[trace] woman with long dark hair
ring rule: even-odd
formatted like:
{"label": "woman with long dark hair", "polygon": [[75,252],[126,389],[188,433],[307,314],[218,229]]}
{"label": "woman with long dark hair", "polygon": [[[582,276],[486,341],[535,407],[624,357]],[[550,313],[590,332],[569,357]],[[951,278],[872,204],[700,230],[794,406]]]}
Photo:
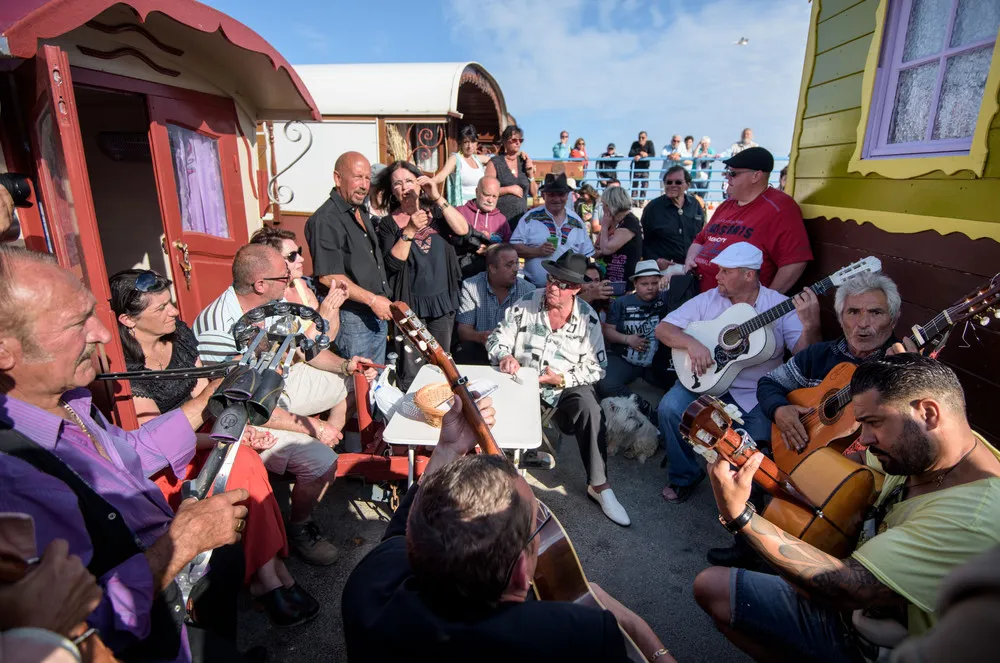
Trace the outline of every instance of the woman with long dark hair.
{"label": "woman with long dark hair", "polygon": [[[249,492],[247,524],[243,536],[245,563],[245,581],[252,596],[265,609],[274,626],[287,627],[308,621],[318,614],[319,603],[295,582],[280,558],[288,555],[288,544],[281,513],[269,482],[267,472],[257,451],[269,448],[276,440],[268,433],[248,426],[230,473],[228,488],[245,488]],[[117,317],[117,324],[128,371],[201,367],[197,349],[197,341],[191,329],[181,320],[171,298],[170,281],[152,271],[132,269],[120,272],[111,277],[111,306]],[[191,378],[182,380],[131,380],[133,400],[140,424],[176,408],[208,387],[208,379]],[[175,511],[182,500],[180,492],[181,483],[199,473],[215,443],[207,434],[198,434],[198,450],[182,476],[176,476],[169,467],[151,477]]]}
{"label": "woman with long dark hair", "polygon": [[529,194],[533,197],[537,197],[537,184],[534,180],[535,166],[529,157],[520,150],[523,140],[523,130],[516,125],[511,124],[502,132],[500,153],[487,164],[485,175],[500,180],[501,187],[497,207],[507,220],[512,232],[521,216],[527,211],[527,198]]}
{"label": "woman with long dark hair", "polygon": [[[444,349],[450,350],[455,315],[459,302],[461,273],[454,245],[469,234],[469,225],[463,216],[441,196],[437,184],[409,162],[395,161],[384,170],[374,184],[371,194],[377,205],[390,212],[379,221],[378,233],[390,286],[395,300],[404,301],[425,324]],[[417,352],[406,352],[400,345],[397,350],[399,357],[397,374],[402,390],[408,388],[419,368]]]}
{"label": "woman with long dark hair", "polygon": [[448,202],[455,207],[459,207],[468,201],[476,198],[476,188],[485,173],[485,162],[488,157],[478,155],[478,133],[473,125],[464,125],[459,131],[457,140],[460,152],[451,153],[443,167],[434,176],[434,181],[439,187],[447,181],[447,188],[446,193]]}

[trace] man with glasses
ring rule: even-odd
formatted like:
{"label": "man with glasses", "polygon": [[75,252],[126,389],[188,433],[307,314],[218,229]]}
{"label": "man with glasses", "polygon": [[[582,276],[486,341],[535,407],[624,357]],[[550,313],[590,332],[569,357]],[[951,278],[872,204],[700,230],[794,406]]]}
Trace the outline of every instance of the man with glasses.
{"label": "man with glasses", "polygon": [[491,362],[502,372],[515,375],[522,365],[538,370],[542,401],[555,409],[555,420],[563,432],[576,438],[588,480],[587,495],[599,504],[607,517],[620,526],[628,526],[631,520],[611,489],[607,478],[605,424],[594,386],[604,375],[607,362],[600,320],[591,306],[578,297],[586,278],[588,262],[585,256],[571,251],[562,254],[557,261],[547,260],[541,263],[547,275],[546,286],[516,303],[505,314],[504,319],[485,344]]}
{"label": "man with glasses", "polygon": [[553,158],[559,160],[565,160],[570,158],[570,148],[568,142],[569,136],[568,132],[564,130],[560,135],[559,141],[553,146],[552,150]]}
{"label": "man with glasses", "polygon": [[729,198],[716,209],[710,221],[696,237],[687,252],[685,264],[688,270],[695,270],[700,278],[700,290],[705,293],[715,287],[718,268],[712,261],[728,246],[738,242],[748,242],[763,251],[763,262],[760,269],[760,283],[784,295],[796,282],[813,256],[799,206],[790,196],[769,186],[768,179],[774,165],[774,159],[770,152],[760,147],[750,147],[723,161],[726,166],[724,175],[729,183]]}
{"label": "man with glasses", "polygon": [[545,205],[528,211],[520,220],[510,238],[510,243],[514,245],[520,257],[525,259],[524,277],[538,288],[545,287],[547,275],[542,263],[545,258],[555,260],[568,251],[588,256],[594,254],[594,246],[583,220],[566,205],[573,190],[564,173],[556,175],[551,173],[546,175],[541,190]]}
{"label": "man with glasses", "polygon": [[664,195],[652,200],[642,213],[641,222],[643,233],[643,259],[655,260],[660,270],[665,270],[671,265],[684,263],[688,250],[698,233],[702,230],[705,220],[705,214],[697,199],[687,194],[690,183],[690,175],[681,165],[673,165],[663,175]]}
{"label": "man with glasses", "polygon": [[[294,363],[286,377],[283,394],[264,430],[270,431],[278,441],[273,447],[260,453],[269,472],[280,475],[288,472],[295,476],[288,531],[290,545],[298,555],[310,564],[327,565],[334,563],[339,556],[337,548],[322,535],[311,514],[329,484],[335,479],[337,455],[333,448],[343,437],[341,431],[346,421],[347,376],[353,372],[358,358],[346,360],[325,349],[308,363]],[[230,360],[239,355],[232,332],[233,325],[248,311],[283,298],[291,274],[281,253],[269,245],[251,244],[241,248],[234,257],[232,285],[200,313],[193,326],[201,360],[205,365]],[[325,421],[314,416],[327,410],[331,413]]]}
{"label": "man with glasses", "polygon": [[[395,660],[449,662],[477,660],[533,662],[567,661],[628,662],[622,630],[629,634],[647,660],[663,663],[674,661],[650,627],[640,618],[594,584],[593,589],[607,610],[568,602],[528,600],[540,552],[540,533],[553,519],[548,509],[536,499],[529,485],[504,457],[470,454],[478,440],[462,414],[462,403],[456,402],[444,419],[439,440],[420,482],[411,488],[394,514],[381,543],[358,564],[347,581],[342,597],[342,611],[348,660],[359,663]],[[478,403],[486,423],[492,425],[495,413],[487,397]]]}
{"label": "man with glasses", "polygon": [[674,134],[671,140],[671,144],[663,149],[661,155],[664,157],[663,168],[667,169],[673,166],[684,165],[689,170],[691,162],[690,159],[692,155],[691,150],[683,141],[679,134]]}

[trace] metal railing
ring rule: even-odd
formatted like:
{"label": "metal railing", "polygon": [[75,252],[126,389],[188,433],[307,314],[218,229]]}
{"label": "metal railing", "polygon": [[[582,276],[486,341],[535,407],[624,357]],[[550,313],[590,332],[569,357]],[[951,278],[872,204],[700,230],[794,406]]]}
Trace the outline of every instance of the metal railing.
{"label": "metal railing", "polygon": [[[634,162],[632,157],[618,155],[614,157],[590,158],[582,180],[578,180],[577,184],[589,183],[600,191],[609,174],[613,172],[623,187],[628,190],[634,201],[650,200],[663,194],[663,174],[676,165],[682,165],[683,161],[679,162],[669,162],[663,157],[649,157],[650,168],[633,168]],[[723,157],[717,157],[711,160],[694,159],[690,170],[692,181],[687,193],[700,195],[704,201],[718,203],[724,200],[726,181],[723,175],[725,167],[722,163]],[[775,165],[769,179],[770,185],[778,187],[780,170],[789,162],[789,157],[774,157]],[[618,160],[613,169],[602,166],[598,169],[597,162],[606,162],[614,159]],[[579,163],[584,159],[567,159],[562,161]],[[633,178],[634,173],[645,174],[646,178]],[[707,168],[701,167],[703,161],[707,162]],[[641,187],[645,181],[646,188]]]}

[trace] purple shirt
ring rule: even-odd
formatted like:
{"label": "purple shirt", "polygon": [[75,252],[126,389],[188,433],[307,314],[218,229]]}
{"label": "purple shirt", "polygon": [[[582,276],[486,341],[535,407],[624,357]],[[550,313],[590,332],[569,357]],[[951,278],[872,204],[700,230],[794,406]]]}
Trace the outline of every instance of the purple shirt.
{"label": "purple shirt", "polygon": [[[65,393],[63,399],[81,418],[92,435],[98,438],[111,459],[111,463],[98,453],[91,439],[74,423],[8,395],[0,394],[0,419],[42,447],[55,454],[119,512],[145,549],[166,532],[174,514],[157,486],[147,478],[169,465],[177,476],[182,476],[195,451],[196,436],[183,411],[175,410],[146,423],[136,431],[125,431],[104,421],[105,429],[91,418],[91,393],[82,387]],[[94,553],[75,494],[62,482],[16,458],[0,453],[0,511],[29,513],[35,520],[37,550],[42,551],[55,538],[68,540],[70,553],[79,556],[86,566]],[[88,619],[111,649],[119,649],[149,635],[150,610],[155,591],[154,580],[145,555],[139,553],[97,579],[104,592],[101,603]],[[176,661],[191,661],[186,635]]]}

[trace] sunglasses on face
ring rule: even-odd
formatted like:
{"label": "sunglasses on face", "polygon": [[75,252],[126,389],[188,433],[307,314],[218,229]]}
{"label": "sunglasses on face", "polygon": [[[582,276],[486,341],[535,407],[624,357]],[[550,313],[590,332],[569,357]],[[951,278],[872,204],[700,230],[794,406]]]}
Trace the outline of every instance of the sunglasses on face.
{"label": "sunglasses on face", "polygon": [[260,280],[267,281],[277,281],[286,283],[290,280],[291,276],[289,273],[281,277],[265,277]]}
{"label": "sunglasses on face", "polygon": [[730,179],[734,178],[739,175],[753,171],[747,170],[736,171],[731,169],[727,169],[723,172],[723,176]]}
{"label": "sunglasses on face", "polygon": [[292,251],[284,256],[285,260],[288,262],[295,262],[296,259],[303,256],[303,249],[300,245],[296,250]]}
{"label": "sunglasses on face", "polygon": [[523,142],[523,138],[517,137],[512,137],[508,139],[508,142],[517,143],[521,143]]}
{"label": "sunglasses on face", "polygon": [[685,180],[665,180],[666,185],[683,185],[685,182]]}
{"label": "sunglasses on face", "polygon": [[547,283],[554,285],[561,290],[565,290],[573,288],[579,287],[579,284],[571,283],[563,281],[552,276],[548,274],[547,279]]}
{"label": "sunglasses on face", "polygon": [[[546,506],[539,501],[535,519],[535,528],[527,540],[522,549],[527,548],[545,526],[553,518],[552,514]],[[517,555],[512,561],[506,575],[505,587],[509,584],[514,569],[520,556],[520,550]]]}

